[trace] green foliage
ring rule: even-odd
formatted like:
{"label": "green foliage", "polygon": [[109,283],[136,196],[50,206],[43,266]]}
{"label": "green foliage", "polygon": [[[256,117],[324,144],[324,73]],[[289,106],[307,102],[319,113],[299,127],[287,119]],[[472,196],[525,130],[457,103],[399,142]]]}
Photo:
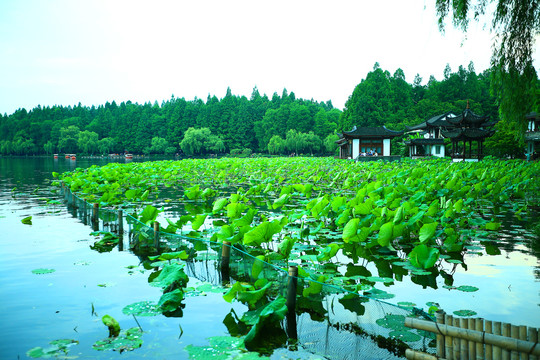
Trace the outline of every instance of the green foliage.
{"label": "green foliage", "polygon": [[109,331],[109,337],[117,337],[119,334],[121,329],[119,324],[118,321],[111,316],[109,315],[103,315],[102,320],[103,324],[108,327]]}

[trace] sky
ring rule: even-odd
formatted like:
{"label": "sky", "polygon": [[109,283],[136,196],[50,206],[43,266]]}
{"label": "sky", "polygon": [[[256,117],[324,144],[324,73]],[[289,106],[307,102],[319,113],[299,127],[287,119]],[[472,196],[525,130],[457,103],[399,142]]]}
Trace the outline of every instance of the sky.
{"label": "sky", "polygon": [[[0,114],[10,114],[20,108],[32,109],[37,106],[74,105],[80,103],[84,106],[127,101],[140,103],[169,100],[172,96],[189,100],[196,98],[206,100],[208,95],[224,97],[229,86],[234,95],[250,96],[254,88],[271,97],[274,91],[281,95],[284,88],[300,98],[331,102],[341,110],[357,84],[365,78],[377,62],[392,74],[400,67],[411,84],[418,73],[426,84],[431,74],[441,81],[446,63],[455,72],[461,64],[466,68],[472,60],[477,74],[488,68],[491,54],[492,37],[485,22],[472,23],[467,35],[449,25],[443,35],[439,30],[434,6],[435,0],[380,0],[374,1],[352,0],[271,0],[194,0],[148,1],[124,0],[1,0],[0,5]],[[535,51],[535,68],[540,69],[539,37]]]}

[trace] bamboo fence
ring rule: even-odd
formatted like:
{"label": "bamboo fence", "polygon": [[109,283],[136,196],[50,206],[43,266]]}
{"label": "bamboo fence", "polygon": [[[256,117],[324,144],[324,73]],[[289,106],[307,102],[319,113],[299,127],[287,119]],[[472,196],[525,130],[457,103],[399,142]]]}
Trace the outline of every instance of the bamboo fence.
{"label": "bamboo fence", "polygon": [[437,322],[432,322],[414,318],[406,318],[405,326],[416,329],[434,332],[437,336],[437,355],[431,355],[409,349],[405,352],[408,360],[433,360],[437,359],[458,360],[540,360],[540,345],[538,345],[538,329],[524,326],[517,326],[506,323],[488,321],[481,318],[455,318],[442,312],[437,312]]}

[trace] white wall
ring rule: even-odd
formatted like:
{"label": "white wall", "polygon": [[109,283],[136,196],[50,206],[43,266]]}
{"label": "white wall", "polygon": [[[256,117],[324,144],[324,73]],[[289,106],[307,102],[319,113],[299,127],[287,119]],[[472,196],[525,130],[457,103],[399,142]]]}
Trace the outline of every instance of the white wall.
{"label": "white wall", "polygon": [[383,153],[380,155],[385,156],[390,156],[390,144],[391,140],[389,139],[383,139]]}
{"label": "white wall", "polygon": [[359,139],[353,139],[352,146],[352,159],[356,159],[359,155],[360,147],[360,143]]}

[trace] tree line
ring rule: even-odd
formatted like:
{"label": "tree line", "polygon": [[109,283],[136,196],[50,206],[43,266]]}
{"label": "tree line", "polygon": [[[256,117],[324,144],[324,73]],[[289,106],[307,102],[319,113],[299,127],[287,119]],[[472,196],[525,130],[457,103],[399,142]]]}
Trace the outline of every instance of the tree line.
{"label": "tree line", "polygon": [[[385,126],[390,129],[401,130],[448,111],[463,111],[468,101],[472,110],[479,114],[490,116],[493,121],[499,119],[497,98],[490,92],[491,71],[476,74],[472,61],[467,68],[460,66],[454,73],[448,64],[440,81],[431,76],[427,84],[423,85],[423,79],[417,74],[412,84],[406,81],[403,70],[397,69],[392,75],[377,64],[355,88],[342,111],[333,107],[331,101],[321,102],[296,98],[295,94],[284,89],[281,95],[274,93],[271,98],[254,88],[250,97],[233,95],[230,87],[222,99],[209,95],[206,101],[197,98],[189,100],[172,96],[168,101],[140,104],[128,101],[118,104],[114,102],[96,106],[38,106],[30,110],[19,109],[10,115],[0,115],[0,155],[21,155],[61,153],[81,153],[91,155],[128,152],[138,154],[174,154],[199,155],[224,153],[245,154],[260,152],[275,154],[333,154],[336,149],[337,132],[350,130],[354,126]],[[505,135],[490,146],[494,149],[502,140],[515,147],[515,142],[505,141],[516,136],[517,127],[501,125],[499,130]]]}

